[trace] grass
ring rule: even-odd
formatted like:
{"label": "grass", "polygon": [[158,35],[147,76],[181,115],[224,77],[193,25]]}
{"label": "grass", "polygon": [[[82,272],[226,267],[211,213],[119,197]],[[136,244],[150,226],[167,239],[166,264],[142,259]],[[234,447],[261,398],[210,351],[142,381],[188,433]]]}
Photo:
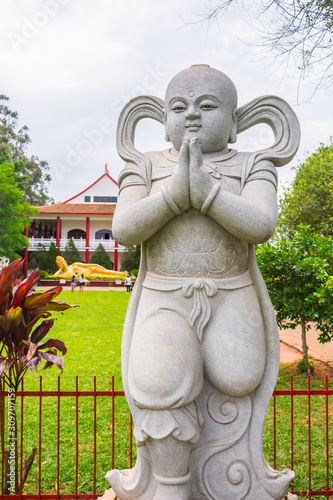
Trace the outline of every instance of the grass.
{"label": "grass", "polygon": [[[129,299],[129,295],[124,292],[110,289],[106,291],[85,291],[81,293],[62,292],[58,299],[80,306],[67,310],[63,315],[55,313],[57,320],[49,335],[64,342],[68,350],[64,358],[64,371],[60,377],[60,390],[75,390],[77,375],[79,391],[94,390],[93,376],[96,376],[96,390],[112,390],[112,376],[114,376],[114,390],[122,391],[121,366],[120,358],[122,329]],[[112,466],[111,452],[113,424],[116,436],[115,447],[115,467],[120,469],[129,468],[129,432],[130,414],[125,397],[115,397],[115,422],[112,424],[112,397],[97,397],[97,454],[96,491],[102,493],[107,486],[104,475]],[[40,459],[38,452],[24,488],[26,494],[38,493],[38,461],[41,461],[42,492],[55,492],[57,473],[57,426],[58,406],[56,397],[44,397],[42,405],[42,442]],[[76,461],[76,397],[60,397],[60,478],[59,491],[63,494],[75,493]],[[89,493],[93,491],[94,473],[93,455],[94,447],[93,433],[94,405],[93,397],[80,397],[78,401],[78,419],[79,425],[78,446],[79,452],[78,493]],[[25,397],[24,402],[24,424],[23,455],[26,460],[35,445],[38,449],[39,435],[39,397]],[[33,374],[27,372],[24,382],[25,390],[39,390],[41,374],[43,391],[57,390],[60,371],[54,366],[50,369]],[[19,424],[21,398],[17,398],[17,419]]]}
{"label": "grass", "polygon": [[[63,300],[70,304],[76,304],[80,307],[67,310],[63,314],[57,313],[53,314],[57,319],[50,333],[50,337],[59,339],[65,342],[68,351],[64,358],[64,371],[61,377],[61,389],[73,388],[75,383],[75,377],[78,376],[80,390],[93,390],[93,376],[97,377],[97,385],[104,389],[110,388],[112,375],[115,377],[115,386],[118,390],[122,390],[121,373],[121,361],[120,356],[122,331],[129,298],[129,293],[110,289],[106,291],[94,291],[86,290],[81,294],[77,291],[73,294],[69,291],[63,291],[58,300]],[[43,376],[43,383],[47,384],[49,390],[56,389],[59,371],[53,366],[50,370],[40,372]],[[39,387],[38,377],[28,373],[25,379],[25,383],[34,388]]]}
{"label": "grass", "polygon": [[[129,297],[125,292],[111,289],[106,291],[85,290],[82,294],[63,291],[59,299],[80,306],[69,310],[62,315],[56,314],[57,320],[49,336],[64,341],[68,349],[65,359],[65,369],[60,378],[61,390],[75,390],[77,375],[79,390],[93,390],[93,379],[96,375],[97,390],[110,390],[114,374],[115,390],[122,390],[120,352],[122,330]],[[94,397],[78,397],[60,397],[60,467],[59,490],[61,494],[75,494],[75,479],[78,474],[78,494],[92,493],[94,485],[94,428]],[[129,468],[129,428],[130,416],[125,397],[115,397],[115,421],[112,423],[112,397],[98,396],[96,400],[97,422],[96,447],[97,451],[96,492],[102,494],[107,486],[104,476],[112,467],[112,431],[115,433],[115,467],[120,469]],[[42,436],[40,457],[39,450],[25,486],[24,493],[29,494],[38,493],[38,466],[40,461],[42,493],[57,491],[57,433],[58,401],[56,397],[44,397],[42,405]],[[308,466],[308,403],[307,396],[296,396],[294,400],[295,425],[294,438],[295,490],[307,489],[309,473]],[[321,489],[326,486],[325,426],[325,402],[323,396],[311,397],[312,443],[312,488]],[[276,468],[281,469],[291,466],[290,396],[277,396],[277,437]],[[39,444],[39,397],[24,397],[23,456],[29,456],[33,447]],[[57,390],[59,371],[53,367],[35,374],[28,373],[25,378],[25,390],[38,390],[40,382],[39,374],[43,374],[43,390]],[[307,377],[297,374],[295,365],[281,367],[277,389],[290,389],[290,373],[294,371],[294,389],[307,389]],[[273,440],[273,407],[271,403],[268,411],[264,435],[264,452],[269,463],[274,467]],[[330,397],[330,455],[333,456],[333,405]],[[323,380],[312,377],[312,389],[324,388]],[[79,452],[78,470],[76,472],[76,445]],[[19,422],[21,398],[17,398],[17,405]],[[76,441],[76,418],[79,424],[78,441]],[[333,469],[329,483],[333,484]]]}

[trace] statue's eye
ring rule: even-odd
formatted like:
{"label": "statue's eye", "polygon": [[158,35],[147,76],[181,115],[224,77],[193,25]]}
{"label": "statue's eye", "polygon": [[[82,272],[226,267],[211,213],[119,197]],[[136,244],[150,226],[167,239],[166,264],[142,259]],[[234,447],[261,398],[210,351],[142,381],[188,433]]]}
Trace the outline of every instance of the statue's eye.
{"label": "statue's eye", "polygon": [[179,105],[175,106],[172,109],[172,110],[177,112],[182,111],[186,110],[185,109],[185,106]]}
{"label": "statue's eye", "polygon": [[203,104],[199,107],[201,107],[201,109],[208,110],[215,109],[216,106],[215,106],[211,104]]}

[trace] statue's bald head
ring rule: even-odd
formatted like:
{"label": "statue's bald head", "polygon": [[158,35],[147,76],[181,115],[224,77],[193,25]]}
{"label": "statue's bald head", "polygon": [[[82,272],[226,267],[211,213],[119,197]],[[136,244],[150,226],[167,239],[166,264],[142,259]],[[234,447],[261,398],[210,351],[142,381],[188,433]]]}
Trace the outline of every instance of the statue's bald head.
{"label": "statue's bald head", "polygon": [[166,134],[166,140],[171,142],[175,149],[179,151],[184,139],[196,138],[201,148],[202,153],[216,153],[223,154],[228,151],[227,144],[236,142],[237,136],[237,92],[235,86],[227,75],[207,65],[196,65],[180,72],[170,82],[166,91],[165,104],[164,123]]}
{"label": "statue's bald head", "polygon": [[194,65],[180,72],[173,77],[168,86],[166,91],[165,102],[166,105],[175,95],[187,94],[190,92],[197,92],[215,95],[221,100],[232,110],[237,107],[237,93],[235,85],[227,75],[220,71],[205,64],[201,64],[199,65]]}

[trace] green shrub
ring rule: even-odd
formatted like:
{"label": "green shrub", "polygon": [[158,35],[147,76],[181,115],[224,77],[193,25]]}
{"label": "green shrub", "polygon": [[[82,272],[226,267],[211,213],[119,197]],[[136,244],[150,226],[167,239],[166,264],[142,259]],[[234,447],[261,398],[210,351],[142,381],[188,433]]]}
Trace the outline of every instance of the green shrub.
{"label": "green shrub", "polygon": [[94,263],[99,265],[103,267],[108,270],[113,270],[113,265],[108,254],[105,249],[103,245],[100,243],[95,251],[92,255],[90,259],[90,263]]}
{"label": "green shrub", "polygon": [[45,279],[50,278],[50,276],[48,272],[43,270],[39,270],[40,278]]}
{"label": "green shrub", "polygon": [[[303,359],[302,359],[298,362],[297,367],[297,373],[301,374],[302,373],[308,373],[308,369],[306,361]],[[309,365],[310,373],[312,374],[314,371],[314,363],[311,361],[309,361]]]}
{"label": "green shrub", "polygon": [[123,254],[121,260],[121,270],[130,272],[130,273],[134,274],[133,269],[135,270],[139,268],[140,262],[141,250],[141,246],[139,243],[138,245],[127,247],[126,251]]}
{"label": "green shrub", "polygon": [[82,259],[80,256],[79,250],[77,249],[73,240],[73,238],[70,238],[66,245],[65,250],[62,256],[63,256],[66,262],[70,265],[76,262],[82,263]]}
{"label": "green shrub", "polygon": [[59,253],[59,250],[56,246],[52,240],[50,247],[48,249],[40,243],[38,244],[37,251],[33,252],[29,259],[29,268],[33,269],[37,267],[51,274],[57,271],[56,257]]}

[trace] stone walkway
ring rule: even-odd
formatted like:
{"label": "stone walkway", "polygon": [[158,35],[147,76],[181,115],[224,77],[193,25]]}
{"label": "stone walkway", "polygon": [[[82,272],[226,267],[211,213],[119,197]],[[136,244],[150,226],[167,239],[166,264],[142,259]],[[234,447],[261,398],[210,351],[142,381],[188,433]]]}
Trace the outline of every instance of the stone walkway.
{"label": "stone walkway", "polygon": [[[291,363],[302,358],[301,326],[299,326],[294,330],[280,330],[281,352],[281,363]],[[307,332],[307,344],[309,349],[308,354],[317,359],[326,362],[333,368],[333,341],[321,345],[317,339],[317,331],[313,328]],[[288,349],[289,346],[293,349]],[[297,354],[296,348],[298,352]]]}

